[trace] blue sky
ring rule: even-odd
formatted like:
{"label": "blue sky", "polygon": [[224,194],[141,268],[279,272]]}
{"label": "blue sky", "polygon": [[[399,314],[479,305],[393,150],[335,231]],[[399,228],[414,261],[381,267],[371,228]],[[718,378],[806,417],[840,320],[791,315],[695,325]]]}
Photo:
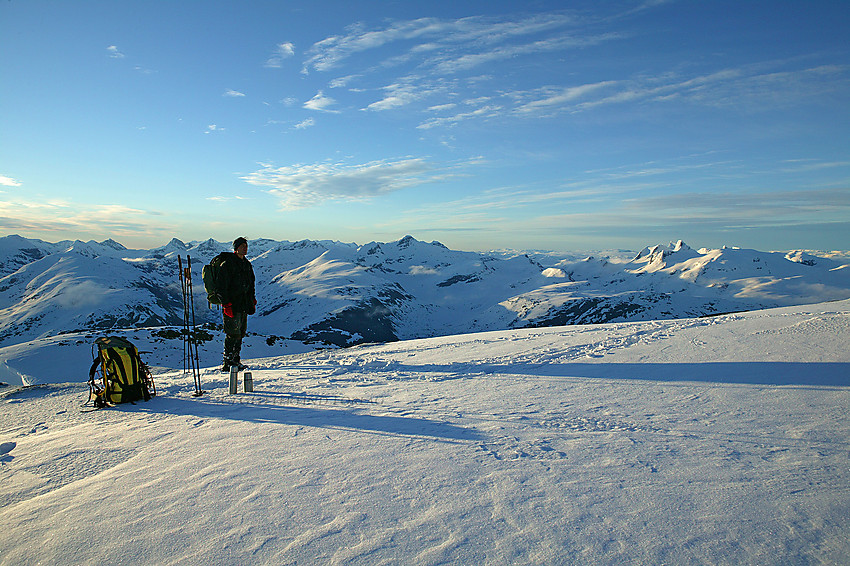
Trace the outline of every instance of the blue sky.
{"label": "blue sky", "polygon": [[842,1],[564,1],[342,2],[89,1],[3,0],[0,9],[0,232],[50,240],[114,238],[130,247],[154,247],[175,236],[184,240],[215,238],[329,239],[361,243],[395,240],[407,234],[465,251],[507,248],[570,251],[618,247],[632,249],[682,238],[694,247],[740,246],[761,249],[848,249],[850,215],[850,8]]}

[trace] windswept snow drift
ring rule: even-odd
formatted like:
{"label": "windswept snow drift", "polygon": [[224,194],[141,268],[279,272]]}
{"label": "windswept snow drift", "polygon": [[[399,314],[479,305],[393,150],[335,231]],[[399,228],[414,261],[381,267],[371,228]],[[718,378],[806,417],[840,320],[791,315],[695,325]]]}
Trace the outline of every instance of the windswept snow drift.
{"label": "windswept snow drift", "polygon": [[[0,564],[712,564],[839,564],[850,555],[850,352],[850,300],[814,305],[701,318],[501,331],[251,359],[256,393],[228,395],[226,377],[211,368],[203,370],[204,397],[192,398],[192,377],[161,368],[156,375],[159,395],[149,402],[81,413],[88,389],[80,382],[5,389],[0,400]],[[63,373],[65,360],[58,355],[31,371]]]}

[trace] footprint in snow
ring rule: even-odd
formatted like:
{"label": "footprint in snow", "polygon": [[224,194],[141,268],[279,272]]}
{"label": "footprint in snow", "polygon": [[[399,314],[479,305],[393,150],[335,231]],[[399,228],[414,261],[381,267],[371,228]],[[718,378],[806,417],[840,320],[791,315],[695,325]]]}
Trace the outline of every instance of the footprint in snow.
{"label": "footprint in snow", "polygon": [[16,446],[16,442],[5,442],[0,445],[0,462],[4,462],[11,461],[14,457],[10,453]]}

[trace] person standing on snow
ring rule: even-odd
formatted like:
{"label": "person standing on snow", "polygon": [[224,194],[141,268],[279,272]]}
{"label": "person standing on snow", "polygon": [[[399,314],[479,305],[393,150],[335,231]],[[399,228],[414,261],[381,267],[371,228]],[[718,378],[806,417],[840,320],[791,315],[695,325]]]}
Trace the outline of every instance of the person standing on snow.
{"label": "person standing on snow", "polygon": [[233,243],[234,252],[221,265],[220,278],[221,284],[220,288],[223,310],[223,323],[225,335],[222,372],[229,372],[233,366],[240,371],[247,368],[240,360],[242,340],[247,335],[247,316],[255,314],[257,302],[255,296],[255,278],[252,265],[246,257],[248,249],[248,241],[243,237],[239,237]]}

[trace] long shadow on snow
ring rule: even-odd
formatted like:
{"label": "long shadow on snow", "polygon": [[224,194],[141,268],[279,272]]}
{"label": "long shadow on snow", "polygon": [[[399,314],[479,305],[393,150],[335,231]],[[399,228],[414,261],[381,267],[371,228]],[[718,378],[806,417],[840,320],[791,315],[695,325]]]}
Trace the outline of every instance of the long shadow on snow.
{"label": "long shadow on snow", "polygon": [[455,378],[468,374],[508,374],[544,377],[601,378],[607,379],[675,382],[699,382],[723,384],[778,385],[795,386],[833,386],[850,387],[850,363],[842,362],[714,362],[692,363],[586,363],[578,362],[543,364],[518,362],[504,364],[482,363],[456,363],[444,365],[394,365],[386,371],[394,371],[453,374]]}
{"label": "long shadow on snow", "polygon": [[[251,394],[235,396],[233,402],[208,396],[189,399],[185,398],[160,396],[134,406],[132,410],[141,412],[196,416],[200,418],[235,420],[258,423],[274,423],[309,427],[363,432],[375,434],[414,438],[427,438],[444,442],[475,441],[484,438],[478,431],[461,427],[445,422],[416,417],[360,414],[351,410],[270,404],[266,402],[251,403]],[[265,394],[271,397],[275,394]]]}

